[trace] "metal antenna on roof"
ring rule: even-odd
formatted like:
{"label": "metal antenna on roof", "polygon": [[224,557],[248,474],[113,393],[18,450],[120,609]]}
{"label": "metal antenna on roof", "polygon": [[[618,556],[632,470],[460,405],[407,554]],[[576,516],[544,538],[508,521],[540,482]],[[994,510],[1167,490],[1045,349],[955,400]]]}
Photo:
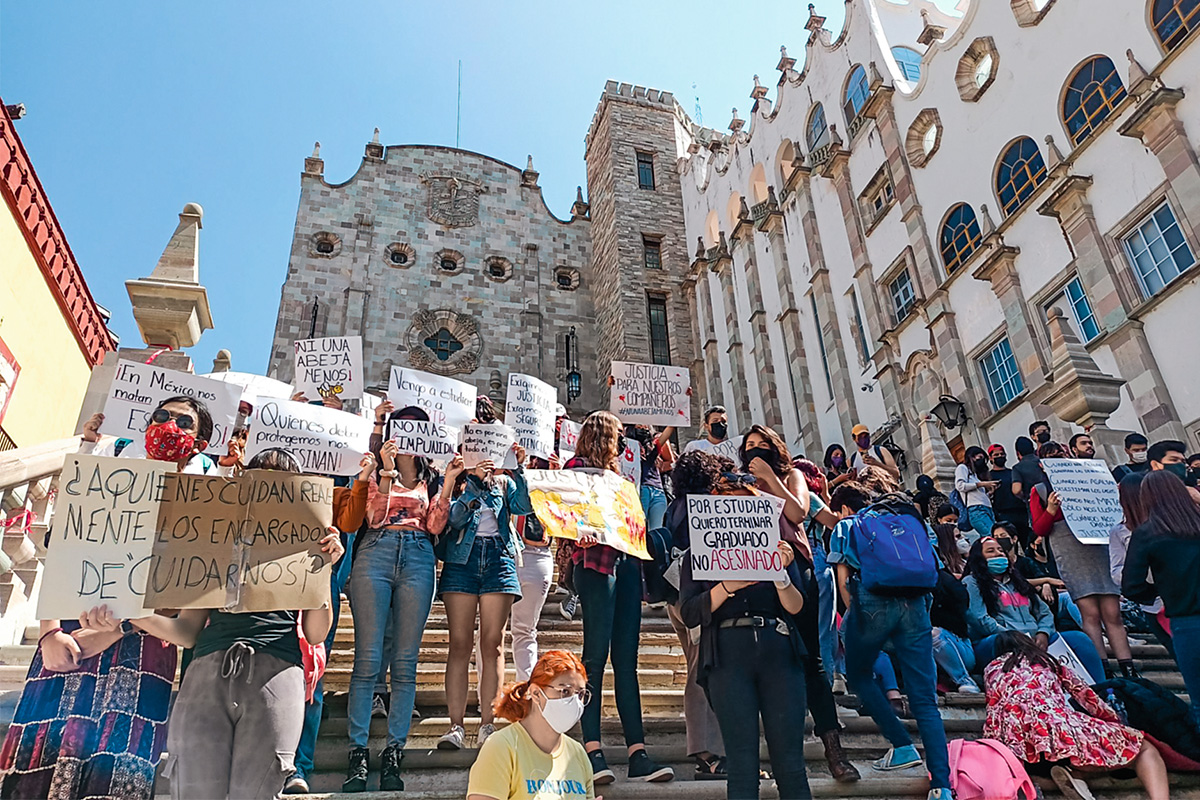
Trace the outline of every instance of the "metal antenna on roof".
{"label": "metal antenna on roof", "polygon": [[462,76],[462,60],[458,59],[458,87],[457,100],[456,123],[456,148],[460,147],[461,117]]}
{"label": "metal antenna on roof", "polygon": [[[694,122],[699,125],[703,124],[702,110],[698,93],[695,94]],[[693,81],[692,88],[695,93],[697,86],[697,84]]]}

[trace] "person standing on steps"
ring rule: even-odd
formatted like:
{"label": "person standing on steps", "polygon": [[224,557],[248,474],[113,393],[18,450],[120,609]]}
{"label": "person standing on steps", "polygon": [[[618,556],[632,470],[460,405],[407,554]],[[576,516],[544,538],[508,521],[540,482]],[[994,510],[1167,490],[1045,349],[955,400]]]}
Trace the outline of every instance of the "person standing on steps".
{"label": "person standing on steps", "polygon": [[1113,477],[1118,483],[1129,474],[1145,472],[1149,470],[1148,450],[1149,444],[1147,439],[1144,435],[1135,432],[1126,435],[1124,442],[1124,449],[1127,456],[1127,463],[1119,465],[1112,470]]}
{"label": "person standing on steps", "polygon": [[687,444],[684,449],[684,453],[697,451],[708,452],[726,441],[728,437],[728,415],[726,410],[723,406],[717,405],[709,408],[704,412],[703,436]]}
{"label": "person standing on steps", "polygon": [[480,654],[478,689],[481,721],[476,744],[480,747],[494,731],[492,706],[501,686],[504,667],[503,643],[504,631],[514,601],[521,596],[516,561],[520,548],[513,517],[534,514],[523,470],[526,459],[525,449],[514,442],[512,449],[518,467],[508,475],[495,475],[495,465],[488,459],[466,472],[462,489],[450,507],[448,530],[438,547],[443,563],[439,591],[446,610],[449,629],[449,649],[445,673],[445,685],[451,728],[438,742],[439,750],[460,750],[465,744],[464,719],[467,705],[469,666],[478,632]]}
{"label": "person standing on steps", "polygon": [[[427,459],[400,454],[394,441],[385,441],[380,450],[381,467],[368,489],[367,531],[358,537],[348,588],[355,631],[355,653],[348,702],[350,752],[343,792],[365,792],[369,768],[368,741],[375,682],[382,665],[385,629],[392,626],[393,642],[387,745],[381,756],[381,790],[402,791],[401,762],[411,723],[416,696],[416,672],[421,641],[435,595],[436,565],[433,539],[442,534],[449,516],[450,494],[464,464],[458,455],[447,466],[444,481]],[[407,407],[390,413],[390,419],[429,419],[421,408]]]}
{"label": "person standing on steps", "polygon": [[955,489],[961,497],[967,511],[968,519],[975,534],[974,539],[990,535],[995,521],[990,494],[999,483],[989,479],[987,454],[979,446],[973,446],[966,449],[964,462],[957,466],[955,472]]}
{"label": "person standing on steps", "polygon": [[1007,453],[1001,444],[992,444],[986,450],[992,466],[987,475],[988,480],[996,482],[996,486],[992,493],[991,498],[994,516],[997,521],[1011,523],[1016,529],[1018,533],[1017,541],[1022,549],[1027,548],[1033,537],[1029,522],[1028,503],[1015,495],[1013,491],[1014,471],[1007,467]]}
{"label": "person standing on steps", "polygon": [[870,430],[866,425],[859,423],[852,428],[852,436],[858,449],[852,454],[849,465],[851,470],[860,470],[865,467],[870,466],[882,468],[896,481],[900,480],[901,474],[895,458],[889,450],[877,444],[873,446]]}
{"label": "person standing on steps", "polygon": [[854,480],[857,476],[857,471],[850,468],[845,449],[840,443],[830,444],[825,453],[823,462],[826,472],[826,479],[830,493],[836,487],[849,480]]}
{"label": "person standing on steps", "polygon": [[482,746],[470,771],[466,800],[604,800],[595,797],[593,771],[584,748],[566,734],[579,720],[590,698],[585,667],[573,652],[555,650],[544,653],[534,666],[529,678],[507,688],[495,703],[495,715],[515,722],[491,736]]}
{"label": "person standing on steps", "polygon": [[[642,589],[642,569],[639,561],[584,534],[570,553],[575,586],[579,593],[583,611],[583,662],[587,670],[591,698],[582,715],[582,733],[597,785],[611,783],[616,777],[607,764],[601,748],[601,717],[604,668],[611,655],[616,703],[629,753],[628,778],[633,781],[654,782],[669,781],[675,777],[672,768],[654,763],[646,753],[637,665],[641,623]],[[596,411],[585,419],[577,441],[576,455],[563,468],[597,474],[609,471],[620,474],[619,457],[625,448],[622,423],[607,411]]]}

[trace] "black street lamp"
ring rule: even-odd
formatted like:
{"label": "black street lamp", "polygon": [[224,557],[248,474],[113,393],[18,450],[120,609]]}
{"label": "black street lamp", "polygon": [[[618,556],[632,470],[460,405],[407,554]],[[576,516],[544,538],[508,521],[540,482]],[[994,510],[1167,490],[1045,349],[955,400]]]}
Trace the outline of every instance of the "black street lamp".
{"label": "black street lamp", "polygon": [[931,412],[948,430],[965,424],[968,419],[965,404],[952,395],[941,395],[937,404]]}

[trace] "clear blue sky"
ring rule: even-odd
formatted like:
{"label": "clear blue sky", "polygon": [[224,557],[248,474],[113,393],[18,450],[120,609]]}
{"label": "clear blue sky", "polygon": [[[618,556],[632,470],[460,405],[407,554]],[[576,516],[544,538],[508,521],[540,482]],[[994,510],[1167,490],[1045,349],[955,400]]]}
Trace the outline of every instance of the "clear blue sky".
{"label": "clear blue sky", "polygon": [[[344,181],[355,171],[375,126],[385,144],[454,144],[457,61],[463,61],[461,145],[517,165],[532,153],[549,206],[560,217],[568,216],[577,185],[586,183],[582,141],[606,78],[672,91],[690,114],[698,92],[706,124],[724,129],[734,105],[746,116],[754,72],[771,86],[781,43],[802,59],[806,2],[755,3],[742,12],[721,1],[526,3],[255,0],[184,2],[78,2],[4,3],[0,13],[0,97],[29,109],[19,131],[96,299],[114,312],[111,326],[129,346],[141,346],[123,281],[150,274],[186,202],[198,202],[206,209],[201,240],[201,282],[207,287],[216,327],[190,350],[198,372],[208,371],[217,349],[231,349],[235,369],[259,373],[265,369],[295,218],[303,159],[319,139],[328,181]],[[817,0],[831,30],[841,30],[842,0]]]}

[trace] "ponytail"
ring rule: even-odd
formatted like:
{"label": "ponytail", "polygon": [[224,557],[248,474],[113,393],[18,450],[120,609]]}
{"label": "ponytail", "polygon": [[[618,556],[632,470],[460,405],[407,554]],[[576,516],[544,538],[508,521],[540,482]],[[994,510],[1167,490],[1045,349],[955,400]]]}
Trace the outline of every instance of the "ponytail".
{"label": "ponytail", "polygon": [[546,651],[539,659],[533,669],[529,680],[511,685],[501,692],[493,707],[496,716],[515,722],[523,720],[529,713],[532,704],[530,688],[534,685],[542,687],[549,686],[556,678],[565,673],[577,673],[586,680],[586,671],[579,657],[572,652],[561,650]]}

